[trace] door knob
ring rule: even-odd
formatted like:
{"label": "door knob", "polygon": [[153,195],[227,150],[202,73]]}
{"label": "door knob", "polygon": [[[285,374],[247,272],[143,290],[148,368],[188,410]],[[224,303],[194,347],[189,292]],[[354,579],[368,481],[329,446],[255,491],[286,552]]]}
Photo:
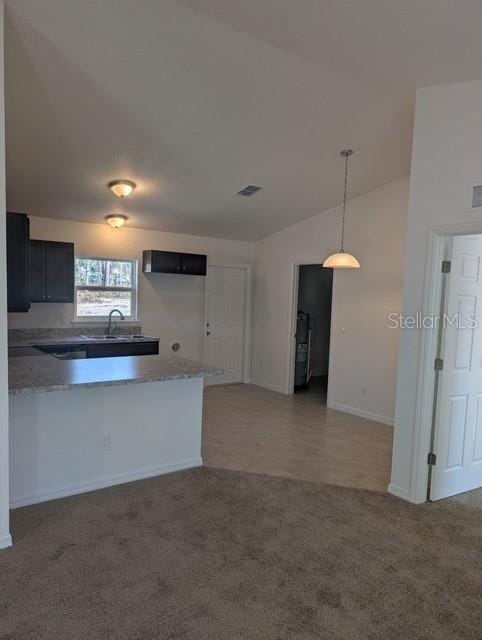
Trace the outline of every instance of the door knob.
{"label": "door knob", "polygon": [[210,335],[210,331],[207,331],[206,334],[208,337]]}

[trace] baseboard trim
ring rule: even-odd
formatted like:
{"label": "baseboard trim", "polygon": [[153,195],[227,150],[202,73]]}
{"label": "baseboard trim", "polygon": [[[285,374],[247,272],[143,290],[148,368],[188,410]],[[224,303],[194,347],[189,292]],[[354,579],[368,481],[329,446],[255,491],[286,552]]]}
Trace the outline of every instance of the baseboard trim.
{"label": "baseboard trim", "polygon": [[0,537],[0,549],[4,549],[12,546],[12,540],[11,535],[8,535]]}
{"label": "baseboard trim", "polygon": [[347,413],[373,421],[381,423],[393,427],[394,425],[394,419],[374,413],[352,407],[342,404],[330,402],[327,404],[328,408]]}
{"label": "baseboard trim", "polygon": [[407,490],[396,485],[392,483],[390,483],[388,487],[388,493],[401,499],[410,502],[414,502],[411,498],[410,494]]}
{"label": "baseboard trim", "polygon": [[286,390],[282,387],[276,385],[272,385],[268,383],[260,381],[256,379],[251,379],[249,384],[263,388],[265,388],[272,391],[286,395]]}
{"label": "baseboard trim", "polygon": [[10,502],[10,508],[13,509],[40,503],[47,501],[79,494],[122,484],[151,477],[162,475],[180,470],[202,466],[204,460],[200,457],[195,459],[160,465],[159,466],[146,468],[130,473],[115,475],[92,482],[80,484],[72,484],[59,489],[17,498],[12,498]]}

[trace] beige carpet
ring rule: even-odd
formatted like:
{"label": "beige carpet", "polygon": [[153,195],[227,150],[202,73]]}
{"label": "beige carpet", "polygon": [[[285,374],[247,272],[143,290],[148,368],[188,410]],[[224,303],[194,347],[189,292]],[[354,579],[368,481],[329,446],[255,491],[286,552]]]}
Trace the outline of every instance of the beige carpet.
{"label": "beige carpet", "polygon": [[0,553],[0,639],[67,640],[71,639],[246,640],[320,640],[431,640],[480,639],[482,635],[482,492],[477,492],[434,504],[415,507],[383,494],[272,477],[211,469],[197,469],[18,510],[13,513],[14,548]]}

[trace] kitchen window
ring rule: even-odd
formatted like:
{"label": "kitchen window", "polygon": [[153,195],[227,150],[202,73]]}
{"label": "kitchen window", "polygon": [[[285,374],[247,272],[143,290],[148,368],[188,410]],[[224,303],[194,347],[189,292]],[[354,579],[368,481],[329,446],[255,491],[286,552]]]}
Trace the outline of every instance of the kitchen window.
{"label": "kitchen window", "polygon": [[137,262],[133,261],[96,258],[75,257],[75,316],[77,320],[83,321],[106,320],[112,309],[119,309],[123,314],[126,320],[137,320]]}

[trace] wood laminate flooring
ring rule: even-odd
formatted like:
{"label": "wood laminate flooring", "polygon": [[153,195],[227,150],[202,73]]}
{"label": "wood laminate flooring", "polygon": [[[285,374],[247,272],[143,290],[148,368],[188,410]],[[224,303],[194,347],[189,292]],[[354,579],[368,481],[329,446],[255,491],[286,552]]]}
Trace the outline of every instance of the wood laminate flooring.
{"label": "wood laminate flooring", "polygon": [[327,408],[319,394],[306,392],[288,396],[250,385],[238,385],[205,387],[203,433],[203,457],[205,466],[272,475],[386,492],[390,477],[393,429],[385,425]]}

